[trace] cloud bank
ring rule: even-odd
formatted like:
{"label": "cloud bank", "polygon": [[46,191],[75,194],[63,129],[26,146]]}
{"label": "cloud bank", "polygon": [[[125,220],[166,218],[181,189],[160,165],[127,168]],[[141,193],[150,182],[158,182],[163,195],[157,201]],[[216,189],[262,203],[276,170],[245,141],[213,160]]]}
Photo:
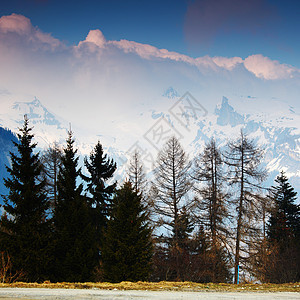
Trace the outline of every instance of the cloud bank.
{"label": "cloud bank", "polygon": [[13,15],[0,17],[0,90],[9,92],[0,95],[0,104],[5,100],[14,97],[15,101],[30,101],[35,96],[41,100],[50,111],[58,113],[70,122],[75,123],[85,129],[85,126],[98,128],[100,124],[111,124],[107,127],[123,130],[128,127],[128,119],[143,118],[142,113],[157,110],[168,110],[170,103],[160,97],[169,86],[173,86],[180,95],[188,91],[201,100],[206,109],[213,111],[217,101],[223,96],[234,97],[246,96],[277,97],[298,104],[299,86],[299,70],[291,66],[278,62],[260,54],[252,55],[246,58],[236,57],[213,57],[207,56],[194,58],[183,54],[128,40],[107,40],[100,29],[91,30],[83,40],[72,46],[68,46],[48,33],[43,32],[38,28],[32,25],[30,20],[23,15]]}
{"label": "cloud bank", "polygon": [[[274,61],[260,54],[253,55],[243,59],[239,57],[234,57],[230,58],[224,57],[211,57],[207,56],[203,57],[193,58],[186,55],[164,49],[159,49],[151,45],[138,43],[133,41],[125,40],[115,41],[111,40],[107,41],[100,30],[96,29],[89,32],[85,40],[79,42],[77,46],[71,46],[68,51],[82,55],[83,50],[91,53],[100,52],[104,50],[113,52],[116,48],[126,54],[130,53],[136,55],[143,59],[150,60],[165,60],[177,62],[182,62],[197,67],[200,71],[208,68],[217,72],[221,69],[231,71],[239,65],[243,65],[246,69],[258,78],[268,80],[285,79],[292,78],[295,74],[299,74],[299,70],[291,66]],[[44,33],[32,25],[30,20],[22,15],[13,14],[9,16],[4,16],[0,18],[0,40],[2,44],[8,44],[12,41],[19,41],[35,50],[40,49],[54,52],[58,52],[67,47],[62,42],[47,33]],[[218,0],[208,1],[195,1],[193,6],[204,9],[202,13],[209,19],[214,10],[215,18],[221,10],[226,15],[236,14],[242,11],[247,11],[247,16],[258,7],[264,4],[262,1],[255,0],[250,2],[248,1],[241,5],[237,5],[236,0],[231,0],[227,2],[225,13],[223,10],[224,6],[220,6],[223,1]],[[243,20],[247,23],[249,21]]]}

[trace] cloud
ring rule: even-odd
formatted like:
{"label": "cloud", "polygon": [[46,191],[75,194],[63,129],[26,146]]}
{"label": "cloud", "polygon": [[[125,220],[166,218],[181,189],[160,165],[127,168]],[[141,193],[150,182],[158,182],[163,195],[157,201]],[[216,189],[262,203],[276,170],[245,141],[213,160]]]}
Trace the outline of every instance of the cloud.
{"label": "cloud", "polygon": [[[106,40],[102,32],[98,29],[94,30],[90,30],[85,40],[84,41],[80,41],[78,47],[85,45],[86,43],[90,43],[95,45],[96,46],[101,48],[105,47],[106,41]],[[92,48],[93,51],[96,49]]]}
{"label": "cloud", "polygon": [[213,62],[218,66],[224,68],[228,70],[232,70],[237,64],[239,64],[243,63],[243,59],[239,57],[234,57],[230,58],[224,57],[215,57],[211,59],[213,60]]}
{"label": "cloud", "polygon": [[[0,38],[2,47],[7,43],[12,50],[11,41],[14,41],[13,45],[14,49],[21,48],[23,53],[26,50],[35,52],[39,50],[44,51],[46,56],[48,51],[56,52],[67,56],[61,59],[70,59],[73,64],[78,64],[78,58],[81,64],[81,70],[85,69],[84,76],[78,74],[78,78],[84,78],[91,72],[87,70],[94,65],[93,58],[104,65],[106,61],[101,59],[104,54],[108,62],[116,68],[123,68],[121,60],[124,62],[128,59],[127,53],[134,54],[143,59],[149,61],[161,61],[177,63],[183,63],[196,68],[201,72],[206,73],[209,71],[216,72],[223,70],[234,72],[236,67],[243,64],[246,70],[252,73],[258,78],[269,80],[274,80],[291,78],[300,71],[293,67],[272,60],[259,54],[250,56],[245,59],[238,57],[211,57],[207,56],[195,58],[165,49],[159,49],[151,45],[147,44],[138,43],[134,41],[124,40],[117,41],[111,40],[107,40],[102,32],[98,29],[89,31],[87,37],[76,46],[72,46],[68,47],[57,39],[33,26],[27,17],[20,15],[14,14],[7,16],[0,17]],[[209,5],[204,1],[200,2],[195,1],[194,5]],[[235,0],[230,0],[226,12],[235,2]],[[254,0],[255,6],[251,6],[252,8],[257,6],[260,1]],[[213,0],[212,2],[216,6],[219,0]],[[235,12],[241,8],[231,9]],[[248,8],[246,5],[242,7]],[[107,72],[110,73],[109,68]],[[85,81],[81,79],[81,82]]]}
{"label": "cloud", "polygon": [[271,19],[275,14],[272,6],[265,0],[253,0],[249,1],[233,0],[195,0],[188,5],[187,11],[185,17],[184,31],[186,38],[189,43],[199,45],[203,47],[207,47],[214,42],[214,40],[219,34],[231,31],[240,31],[254,34],[259,30],[260,33],[263,27],[267,30],[272,27],[269,24]]}
{"label": "cloud", "polygon": [[[173,86],[180,95],[189,90],[203,105],[209,111],[213,111],[216,103],[223,95],[229,96],[233,94],[285,98],[289,98],[291,102],[297,103],[299,92],[299,76],[290,81],[290,77],[298,72],[295,68],[281,64],[266,57],[256,55],[245,59],[238,57],[211,57],[207,56],[194,58],[183,54],[128,40],[107,40],[101,30],[92,30],[76,45],[68,46],[32,25],[29,19],[18,14],[0,18],[0,91],[8,90],[11,94],[0,93],[0,105],[5,98],[16,101],[29,100],[36,96],[51,111],[82,128],[94,128],[97,134],[105,134],[116,128],[116,124],[121,127],[129,120],[137,120],[137,124],[147,122],[152,126],[146,115],[154,109],[160,111],[167,111],[170,105],[169,101],[161,96],[167,87]],[[144,127],[137,126],[131,130],[133,135]],[[291,83],[288,90],[285,83]],[[268,79],[267,83],[260,79]],[[285,78],[289,81],[279,81]]]}
{"label": "cloud", "polygon": [[0,18],[0,31],[5,34],[12,32],[14,32],[20,35],[29,35],[32,31],[32,26],[30,20],[24,16],[15,14],[13,14],[9,16],[4,16]]}
{"label": "cloud", "polygon": [[283,79],[293,78],[297,72],[299,75],[299,70],[291,66],[285,64],[281,64],[277,61],[261,55],[257,54],[258,55],[254,55],[247,57],[244,61],[244,65],[247,70],[253,73],[256,77],[268,80],[272,80]]}
{"label": "cloud", "polygon": [[39,48],[43,48],[49,50],[54,50],[63,46],[63,44],[57,39],[56,39],[50,35],[52,34],[44,33],[37,28],[33,27],[30,20],[24,16],[12,13],[14,14],[7,16],[2,16],[0,19],[0,36],[1,40],[5,39],[15,40],[19,38],[19,40],[26,44],[30,43],[34,45],[35,49]]}

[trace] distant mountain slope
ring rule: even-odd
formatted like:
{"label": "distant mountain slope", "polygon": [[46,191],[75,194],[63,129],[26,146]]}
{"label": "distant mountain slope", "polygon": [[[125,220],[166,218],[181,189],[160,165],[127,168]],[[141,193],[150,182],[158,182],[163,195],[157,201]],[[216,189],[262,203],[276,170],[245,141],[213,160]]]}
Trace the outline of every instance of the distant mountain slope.
{"label": "distant mountain slope", "polygon": [[[300,193],[300,115],[285,102],[273,100],[271,107],[268,99],[260,99],[253,97],[230,99],[223,97],[211,112],[207,111],[205,99],[195,99],[189,92],[180,97],[176,90],[170,87],[161,95],[160,106],[151,110],[138,107],[134,113],[136,118],[132,120],[117,120],[107,125],[99,120],[99,126],[93,127],[79,128],[76,124],[72,124],[77,147],[81,156],[88,155],[99,139],[110,157],[114,158],[118,165],[116,178],[121,182],[126,176],[126,165],[130,153],[136,148],[142,149],[142,158],[147,164],[147,171],[151,170],[158,151],[167,137],[161,136],[157,133],[175,134],[180,137],[182,144],[192,158],[200,152],[211,137],[214,137],[221,148],[225,146],[228,140],[237,137],[241,129],[265,149],[265,158],[263,162],[269,173],[269,178],[265,186],[273,185],[275,178],[281,170],[285,171],[295,189]],[[67,121],[50,112],[36,97],[33,101],[25,102],[10,102],[5,114],[0,114],[0,126],[7,127],[14,131],[22,125],[24,113],[28,115],[39,150],[43,150],[51,143],[56,141],[64,145],[69,125]],[[112,112],[111,119],[115,118]],[[1,154],[5,160],[5,154]]]}
{"label": "distant mountain slope", "polygon": [[[9,166],[10,165],[9,152],[12,151],[13,153],[14,149],[13,142],[17,142],[18,140],[15,134],[14,134],[8,129],[7,129],[0,127],[0,179],[0,195],[4,195],[7,194],[7,190],[4,185],[3,178],[7,178],[8,174],[5,166]],[[2,203],[2,197],[0,197],[0,203]]]}

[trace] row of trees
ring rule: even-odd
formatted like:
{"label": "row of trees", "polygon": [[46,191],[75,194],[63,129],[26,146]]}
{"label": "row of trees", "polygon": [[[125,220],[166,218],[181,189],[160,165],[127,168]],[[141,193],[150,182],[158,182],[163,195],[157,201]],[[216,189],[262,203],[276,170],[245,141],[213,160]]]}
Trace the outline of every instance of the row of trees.
{"label": "row of trees", "polygon": [[151,182],[148,182],[139,153],[134,153],[128,168],[128,180],[119,188],[113,180],[116,164],[104,154],[101,144],[97,144],[90,155],[84,159],[85,175],[81,172],[72,135],[70,131],[63,152],[56,143],[40,156],[34,150],[37,145],[32,142],[33,136],[26,117],[19,136],[19,143],[15,144],[19,154],[11,154],[11,167],[7,168],[11,176],[5,179],[5,184],[10,192],[4,198],[4,212],[0,221],[0,249],[2,253],[2,280],[21,278],[30,281],[75,281],[106,280],[115,282],[125,280],[190,280],[200,282],[231,282],[233,269],[234,281],[238,281],[238,268],[243,269],[244,281],[254,278],[263,282],[299,281],[300,249],[300,207],[295,204],[296,194],[283,173],[276,178],[276,186],[268,190],[261,187],[267,172],[260,167],[263,153],[243,132],[238,139],[229,143],[222,154],[213,139],[206,145],[204,151],[191,162],[175,137],[170,138],[158,155]]}
{"label": "row of trees", "polygon": [[74,147],[74,140],[70,131],[63,152],[55,145],[46,152],[41,159],[35,151],[36,144],[32,142],[33,136],[26,117],[23,126],[18,135],[19,142],[15,144],[17,154],[11,153],[11,167],[6,167],[11,177],[4,179],[5,186],[9,189],[9,194],[4,197],[4,212],[0,221],[0,245],[2,256],[2,281],[16,280],[37,281],[49,280],[54,281],[81,281],[104,280],[114,281],[129,280],[146,280],[149,276],[152,253],[151,229],[148,223],[140,197],[127,181],[122,187],[116,190],[116,183],[108,184],[116,169],[116,164],[105,155],[100,142],[96,145],[89,158],[85,158],[85,166],[88,171],[88,175],[83,176],[78,163],[79,158]]}

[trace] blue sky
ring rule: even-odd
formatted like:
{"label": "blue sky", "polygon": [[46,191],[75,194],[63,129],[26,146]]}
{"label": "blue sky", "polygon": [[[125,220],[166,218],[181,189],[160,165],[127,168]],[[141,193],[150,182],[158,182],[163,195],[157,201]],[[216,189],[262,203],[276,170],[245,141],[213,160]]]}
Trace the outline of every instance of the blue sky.
{"label": "blue sky", "polygon": [[64,0],[7,0],[1,2],[1,16],[14,13],[21,14],[29,18],[33,25],[70,45],[75,44],[84,39],[91,29],[100,29],[108,40],[117,40],[124,39],[152,45],[158,48],[164,48],[194,57],[198,57],[206,55],[231,57],[238,56],[244,58],[253,54],[261,54],[279,62],[291,65],[300,68],[299,54],[300,46],[299,32],[300,28],[300,1],[294,0],[253,0],[249,1],[233,0],[197,0],[193,1],[183,0],[154,0],[150,1],[122,0],[92,0],[88,1]]}
{"label": "blue sky", "polygon": [[[3,127],[16,128],[10,122],[15,118],[20,120],[24,117],[11,112],[15,102],[31,102],[36,98],[65,124],[71,123],[77,134],[87,140],[86,144],[99,137],[106,140],[107,145],[126,151],[153,126],[153,119],[169,111],[174,99],[165,97],[166,91],[172,86],[181,97],[188,91],[206,110],[213,123],[216,118],[215,111],[225,96],[237,112],[259,122],[264,119],[266,126],[286,126],[293,129],[299,136],[300,86],[299,32],[300,26],[299,9],[300,1],[256,0],[154,0],[150,1],[110,0],[105,1],[47,0],[0,0],[0,117]],[[184,134],[192,142],[201,131],[196,125],[195,130]],[[57,138],[57,132],[47,127],[47,140],[52,141]],[[229,137],[238,132],[240,127],[236,126],[230,129]],[[213,126],[209,125],[206,129],[213,134]],[[44,115],[40,109],[36,114]],[[278,148],[279,153],[284,149]]]}

